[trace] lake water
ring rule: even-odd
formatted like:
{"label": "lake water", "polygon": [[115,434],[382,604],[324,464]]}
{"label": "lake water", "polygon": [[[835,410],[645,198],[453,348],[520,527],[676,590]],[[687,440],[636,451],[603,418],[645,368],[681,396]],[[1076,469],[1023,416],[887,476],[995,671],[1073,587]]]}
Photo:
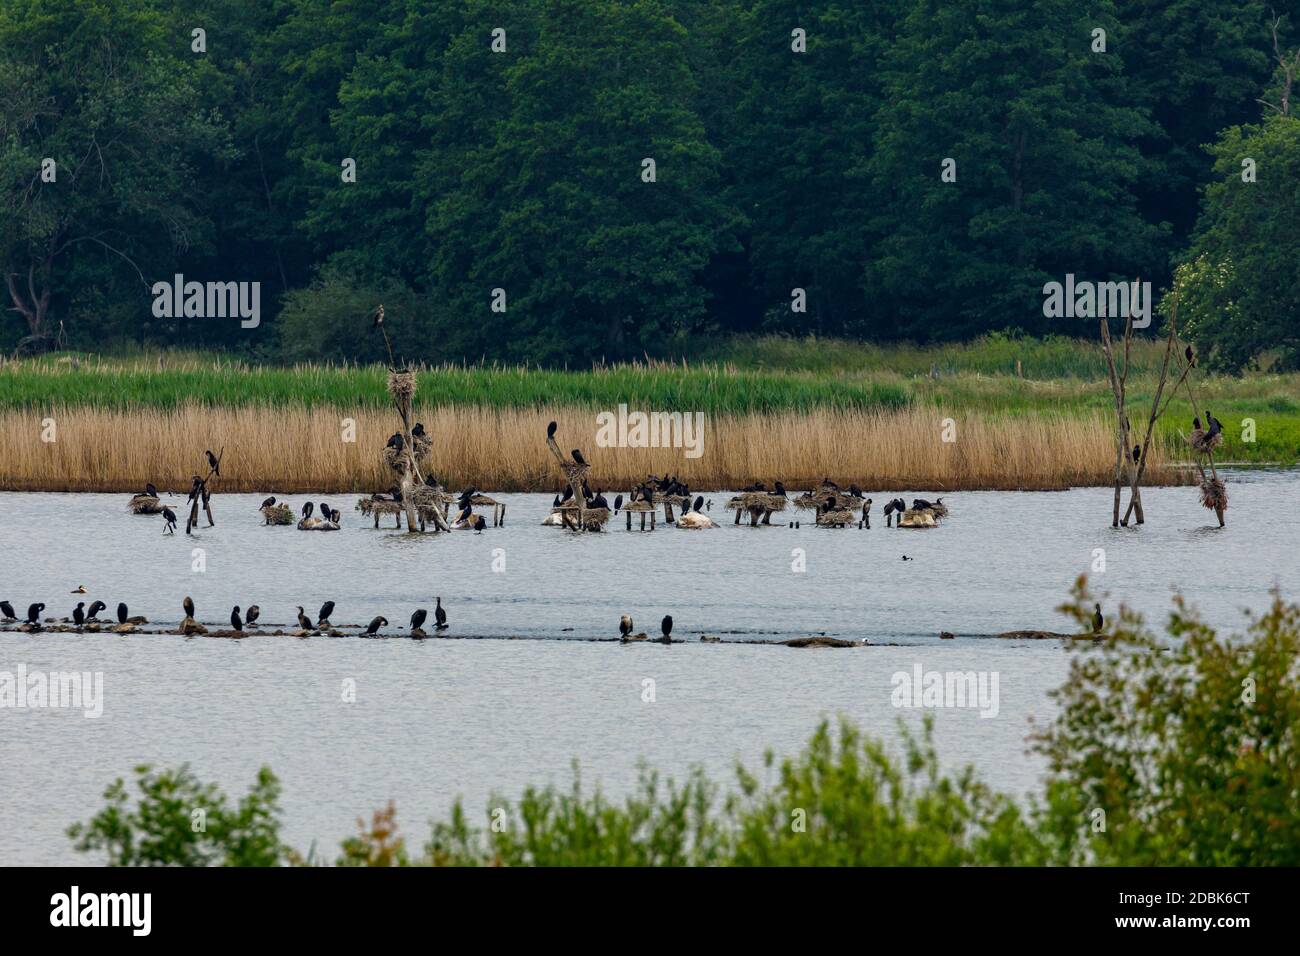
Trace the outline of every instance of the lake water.
{"label": "lake water", "polygon": [[[994,672],[1000,679],[996,717],[965,708],[934,711],[939,756],[950,768],[973,762],[991,785],[1018,795],[1036,790],[1043,767],[1024,742],[1031,723],[1054,715],[1047,691],[1063,680],[1069,656],[1057,642],[1008,641],[991,636],[1012,629],[1071,629],[1054,609],[1103,547],[1107,571],[1093,576],[1111,608],[1120,599],[1163,621],[1173,588],[1181,587],[1214,626],[1240,627],[1242,608],[1261,608],[1272,585],[1300,595],[1298,470],[1231,474],[1228,527],[1219,530],[1191,487],[1145,490],[1147,526],[1111,530],[1108,489],[1045,493],[969,492],[944,497],[952,516],[937,530],[847,529],[733,527],[723,493],[711,495],[719,530],[634,532],[575,535],[541,525],[550,496],[508,494],[505,528],[416,537],[373,526],[351,509],[356,498],[325,497],[345,514],[343,531],[316,534],[260,525],[259,495],[216,495],[217,528],[163,537],[161,518],[127,515],[124,495],[0,494],[0,596],[19,608],[44,600],[47,616],[69,614],[78,600],[123,601],[155,623],[178,621],[182,596],[193,595],[201,622],[224,627],[232,605],[261,605],[263,623],[288,626],[302,603],[311,616],[327,598],[336,602],[335,624],[357,624],[383,613],[401,635],[411,611],[442,595],[454,637],[522,640],[384,640],[260,637],[239,641],[155,635],[0,634],[0,670],[103,672],[103,716],[92,720],[68,709],[0,709],[0,862],[84,863],[62,831],[98,810],[104,785],[139,763],[190,764],[200,778],[240,795],[260,764],[270,764],[284,784],[285,836],[303,851],[315,840],[329,858],[358,818],[394,798],[407,840],[416,847],[458,794],[477,812],[496,790],[514,799],[526,783],[568,783],[576,759],[586,782],[620,795],[634,784],[639,759],[678,778],[695,764],[730,784],[735,760],[756,768],[765,748],[794,753],[824,716],[844,715],[896,745],[900,723],[919,727],[922,712],[891,706],[892,674],[914,668]],[[749,642],[822,633],[882,645],[843,650],[697,642],[705,633]],[[681,645],[607,643],[624,611],[653,636],[663,615],[672,613]],[[642,700],[646,681],[654,681],[654,702]],[[355,702],[343,701],[346,681],[356,687]]]}

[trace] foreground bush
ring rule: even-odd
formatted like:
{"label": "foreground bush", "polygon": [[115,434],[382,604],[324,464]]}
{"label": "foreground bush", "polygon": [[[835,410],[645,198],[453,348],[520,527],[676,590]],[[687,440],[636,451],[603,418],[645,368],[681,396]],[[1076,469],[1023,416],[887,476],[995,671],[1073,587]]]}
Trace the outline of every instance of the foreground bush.
{"label": "foreground bush", "polygon": [[[482,826],[471,822],[459,800],[414,857],[399,834],[392,803],[342,844],[338,865],[638,865],[1297,865],[1300,859],[1300,608],[1276,597],[1266,613],[1251,620],[1245,635],[1221,638],[1178,598],[1163,640],[1127,609],[1114,616],[1103,640],[1073,642],[1070,677],[1057,692],[1060,716],[1034,735],[1034,747],[1047,758],[1049,773],[1042,800],[1025,807],[981,784],[970,767],[956,774],[940,771],[928,721],[919,740],[905,733],[902,760],[847,723],[820,725],[801,754],[778,761],[769,751],[764,763],[771,786],[739,767],[734,791],[726,795],[698,769],[679,785],[644,767],[636,790],[620,802],[584,789],[576,769],[570,790],[526,788],[517,805],[492,799]],[[138,804],[130,809],[122,779],[105,791],[109,806],[89,822],[70,829],[80,851],[106,851],[111,865],[264,865],[306,861],[279,841],[278,783],[267,768],[235,811],[214,787],[200,785],[187,770],[160,773],[141,767]],[[1093,599],[1081,578],[1065,611],[1089,634]],[[193,830],[194,810],[204,810],[208,827],[200,834]]]}

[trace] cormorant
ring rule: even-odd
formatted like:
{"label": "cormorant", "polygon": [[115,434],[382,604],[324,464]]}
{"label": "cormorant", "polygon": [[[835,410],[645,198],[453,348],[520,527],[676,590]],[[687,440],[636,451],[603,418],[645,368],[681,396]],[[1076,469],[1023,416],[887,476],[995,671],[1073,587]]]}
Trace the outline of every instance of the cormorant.
{"label": "cormorant", "polygon": [[669,638],[673,627],[673,619],[671,615],[667,615],[662,619],[661,626],[662,633],[664,638]]}
{"label": "cormorant", "polygon": [[404,440],[400,432],[395,432],[387,441],[386,447],[391,447],[396,449],[396,451],[401,452],[404,447]]}
{"label": "cormorant", "polygon": [[119,602],[117,609],[117,619],[120,624],[125,624],[127,622],[129,611],[127,604],[123,602]]}
{"label": "cormorant", "polygon": [[1141,449],[1140,445],[1135,445],[1132,452],[1132,456],[1134,463],[1139,463],[1141,454]]}
{"label": "cormorant", "polygon": [[1198,430],[1202,430],[1202,425],[1199,417],[1194,417],[1193,422],[1194,429]]}
{"label": "cormorant", "polygon": [[548,439],[553,438],[558,427],[556,421],[551,421],[547,427],[547,435]]}
{"label": "cormorant", "polygon": [[620,619],[619,629],[622,637],[627,637],[631,632],[633,628],[633,620],[628,614],[623,614]]}
{"label": "cormorant", "polygon": [[315,630],[310,621],[306,616],[302,606],[298,606],[297,609],[298,612],[297,619],[300,629],[307,631]]}
{"label": "cormorant", "polygon": [[206,450],[205,453],[208,463],[215,476],[220,476],[219,466],[219,462],[215,455],[210,450]]}
{"label": "cormorant", "polygon": [[246,626],[253,626],[260,614],[260,607],[257,605],[248,606],[245,622]]}
{"label": "cormorant", "polygon": [[697,496],[693,504],[692,510],[698,513],[702,511],[704,500],[703,496]]}
{"label": "cormorant", "polygon": [[87,620],[93,621],[96,619],[99,612],[106,609],[106,604],[102,601],[96,600],[89,606],[87,613]]}
{"label": "cormorant", "polygon": [[849,488],[849,496],[861,499],[864,497],[862,489],[855,484],[851,484]]}
{"label": "cormorant", "polygon": [[622,493],[616,496],[614,504],[614,513],[617,514],[621,508],[623,503],[623,498]]}
{"label": "cormorant", "polygon": [[161,513],[165,521],[165,533],[174,533],[177,522],[177,518],[175,514],[170,508],[164,507]]}
{"label": "cormorant", "polygon": [[192,487],[187,497],[187,501],[192,502],[201,495],[205,484],[204,480],[197,475],[192,475]]}
{"label": "cormorant", "polygon": [[12,620],[17,619],[12,605],[7,601],[0,601],[0,614],[7,620]]}
{"label": "cormorant", "polygon": [[591,502],[591,507],[596,508],[603,508],[608,509],[609,505],[607,500],[603,495],[603,489],[598,489]]}
{"label": "cormorant", "polygon": [[326,601],[322,606],[318,615],[318,621],[323,624],[328,622],[335,607],[335,602],[331,601]]}
{"label": "cormorant", "polygon": [[330,520],[332,516],[332,510],[328,504],[322,501],[319,505],[318,508],[320,515],[326,520]]}
{"label": "cormorant", "polygon": [[931,504],[929,501],[922,499],[914,499],[912,503],[912,510],[925,510],[931,508]]}
{"label": "cormorant", "polygon": [[774,484],[776,494],[782,497],[787,497],[787,493],[785,487],[781,481],[777,480]]}
{"label": "cormorant", "polygon": [[470,526],[477,532],[481,532],[485,530],[487,526],[485,518],[481,515],[474,515]]}
{"label": "cormorant", "polygon": [[240,615],[240,606],[235,606],[231,613],[230,619],[233,630],[238,631],[242,631],[243,627],[243,622]]}
{"label": "cormorant", "polygon": [[833,490],[839,490],[839,486],[826,476],[823,481],[822,486]]}
{"label": "cormorant", "polygon": [[1212,413],[1207,408],[1208,434],[1211,438],[1222,432],[1222,425],[1220,421],[1212,415]]}
{"label": "cormorant", "polygon": [[1185,357],[1189,364],[1189,367],[1196,367],[1197,363],[1195,353],[1191,345],[1188,344],[1185,349]]}
{"label": "cormorant", "polygon": [[75,625],[79,627],[83,625],[85,621],[85,602],[79,602],[72,612],[72,617]]}
{"label": "cormorant", "polygon": [[27,613],[27,623],[32,624],[38,623],[39,614],[45,609],[46,605],[43,603],[34,603],[29,606]]}
{"label": "cormorant", "polygon": [[193,618],[195,613],[195,606],[191,596],[186,596],[183,601],[183,608],[187,617]]}
{"label": "cormorant", "polygon": [[427,610],[422,608],[416,610],[412,615],[410,619],[410,626],[412,630],[421,628],[427,617]]}
{"label": "cormorant", "polygon": [[417,422],[415,426],[412,430],[412,437],[425,437],[425,430],[422,422]]}
{"label": "cormorant", "polygon": [[575,463],[579,465],[585,465],[586,463],[579,449],[572,449],[571,455]]}
{"label": "cormorant", "polygon": [[146,483],[145,494],[152,497],[158,497],[156,486],[152,483]]}
{"label": "cormorant", "polygon": [[376,634],[382,626],[387,626],[389,622],[382,616],[376,616],[369,624],[366,630],[367,635],[372,636]]}
{"label": "cormorant", "polygon": [[436,597],[435,620],[435,625],[438,630],[442,630],[447,629],[447,615],[441,604],[441,597]]}
{"label": "cormorant", "polygon": [[315,507],[312,502],[308,501],[303,506],[301,510],[302,518],[305,520],[311,517]]}
{"label": "cormorant", "polygon": [[1103,627],[1104,621],[1099,604],[1095,604],[1095,610],[1092,619],[1093,633],[1100,633]]}
{"label": "cormorant", "polygon": [[276,499],[273,495],[262,502],[261,508],[263,509],[274,506],[276,503]]}

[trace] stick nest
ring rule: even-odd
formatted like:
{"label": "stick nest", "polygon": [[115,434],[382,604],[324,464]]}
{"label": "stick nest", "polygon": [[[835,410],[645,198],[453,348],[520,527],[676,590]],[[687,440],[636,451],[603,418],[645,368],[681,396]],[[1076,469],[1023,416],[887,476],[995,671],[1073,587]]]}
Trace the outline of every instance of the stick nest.
{"label": "stick nest", "polygon": [[286,526],[294,523],[294,513],[288,504],[280,503],[275,505],[259,509],[268,525]]}
{"label": "stick nest", "polygon": [[1221,445],[1223,440],[1221,432],[1211,437],[1205,429],[1193,429],[1188,436],[1188,442],[1192,449],[1200,454],[1208,454]]}
{"label": "stick nest", "polygon": [[1211,478],[1204,481],[1200,486],[1200,496],[1203,507],[1215,511],[1226,510],[1228,506],[1228,494],[1224,484],[1219,478]]}
{"label": "stick nest", "polygon": [[788,499],[778,494],[773,494],[765,492],[747,492],[736,496],[729,500],[725,507],[730,510],[738,510],[746,512],[753,510],[765,512],[775,512],[784,511],[788,504]]}
{"label": "stick nest", "polygon": [[416,381],[415,372],[408,370],[390,371],[387,384],[388,392],[400,407],[409,407],[409,403],[416,389]]}

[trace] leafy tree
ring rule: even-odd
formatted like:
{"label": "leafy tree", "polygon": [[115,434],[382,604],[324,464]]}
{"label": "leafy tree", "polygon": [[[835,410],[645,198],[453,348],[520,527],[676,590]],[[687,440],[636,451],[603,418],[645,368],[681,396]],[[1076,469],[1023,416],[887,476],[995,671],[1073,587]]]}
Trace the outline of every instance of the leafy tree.
{"label": "leafy tree", "polygon": [[[1206,188],[1203,210],[1188,258],[1176,274],[1181,329],[1198,347],[1209,368],[1237,373],[1269,354],[1278,370],[1300,369],[1300,288],[1297,284],[1297,238],[1300,234],[1300,116],[1273,114],[1257,125],[1227,129],[1212,148],[1217,179]],[[1255,182],[1243,182],[1243,160],[1254,160]]]}
{"label": "leafy tree", "polygon": [[[150,281],[172,264],[178,251],[206,242],[210,228],[197,203],[196,156],[225,154],[229,148],[222,121],[196,95],[194,68],[179,57],[189,44],[166,16],[141,0],[111,3],[97,0],[72,5],[34,0],[15,0],[0,9],[0,231],[0,259],[12,308],[24,318],[31,347],[49,347],[63,321],[54,317],[82,287],[104,283],[129,300],[136,316],[148,316]],[[114,286],[118,274],[130,276],[132,292]],[[45,159],[55,160],[54,177],[43,176]]]}

